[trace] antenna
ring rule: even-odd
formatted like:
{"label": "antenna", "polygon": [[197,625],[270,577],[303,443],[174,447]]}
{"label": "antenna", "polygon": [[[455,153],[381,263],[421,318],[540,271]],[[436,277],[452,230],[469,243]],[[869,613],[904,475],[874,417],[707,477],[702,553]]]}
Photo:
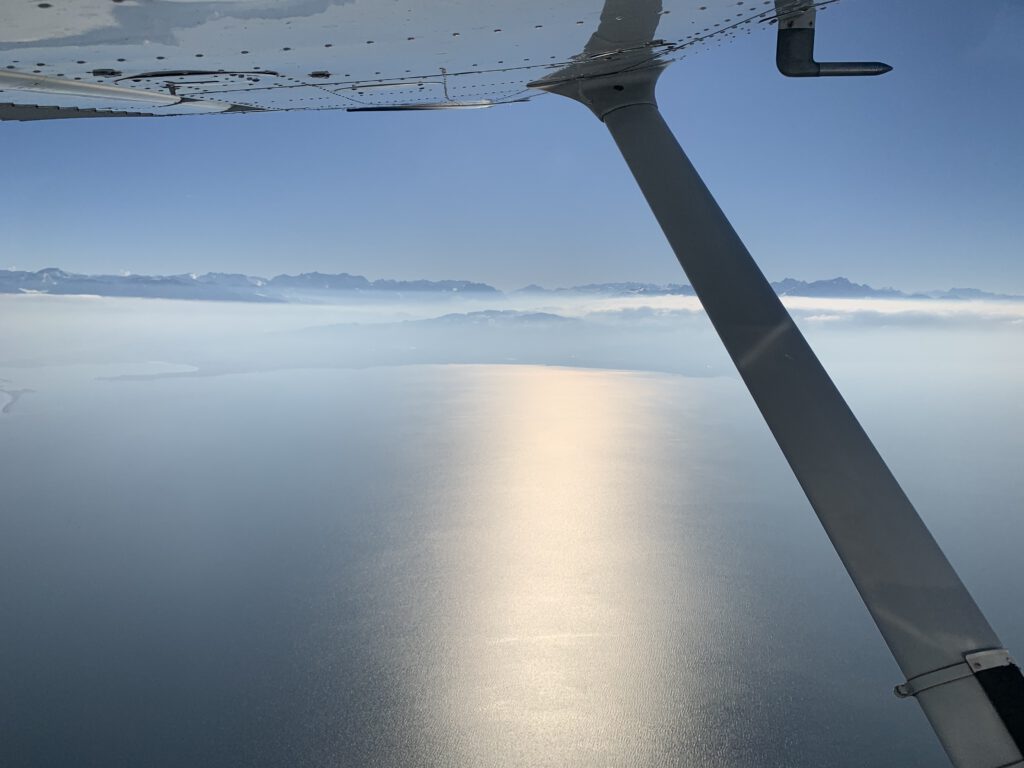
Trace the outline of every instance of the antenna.
{"label": "antenna", "polygon": [[874,76],[884,74],[892,70],[892,66],[879,62],[816,62],[814,56],[816,5],[800,0],[776,0],[778,31],[776,61],[779,72],[788,77]]}

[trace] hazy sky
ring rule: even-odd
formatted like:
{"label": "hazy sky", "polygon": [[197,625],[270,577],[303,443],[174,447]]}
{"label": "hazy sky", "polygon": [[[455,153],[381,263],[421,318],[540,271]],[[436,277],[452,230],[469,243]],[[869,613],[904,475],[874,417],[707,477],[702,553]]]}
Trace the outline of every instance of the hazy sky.
{"label": "hazy sky", "polygon": [[[166,119],[96,120],[1,125],[4,171],[0,194],[0,226],[5,235],[0,267],[139,272],[239,271],[255,274],[308,271],[355,272],[372,277],[476,279],[510,289],[532,281],[550,285],[612,280],[683,281],[681,272],[606,131],[583,107],[557,97],[544,95],[532,102],[487,110],[393,114],[299,113]],[[1024,130],[1024,5],[1016,0],[884,2],[880,0],[846,0],[819,17],[818,59],[880,59],[896,68],[881,79],[788,80],[774,70],[774,35],[767,31],[698,54],[669,68],[658,91],[667,119],[769,277],[825,278],[841,274],[859,281],[910,289],[962,286],[1024,293],[1024,153],[1020,146]]]}

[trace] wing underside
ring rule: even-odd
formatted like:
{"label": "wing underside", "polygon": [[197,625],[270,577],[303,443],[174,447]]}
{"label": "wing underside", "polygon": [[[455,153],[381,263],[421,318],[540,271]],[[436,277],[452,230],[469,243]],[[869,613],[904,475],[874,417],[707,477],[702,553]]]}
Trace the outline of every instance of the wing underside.
{"label": "wing underside", "polygon": [[254,111],[435,109],[481,107],[524,101],[539,94],[527,85],[579,65],[610,68],[683,58],[697,50],[770,25],[777,15],[775,1],[699,0],[570,0],[560,3],[500,0],[434,0],[412,4],[325,0],[54,0],[47,3],[6,3],[0,12],[0,120],[28,120],[109,116],[153,116]]}

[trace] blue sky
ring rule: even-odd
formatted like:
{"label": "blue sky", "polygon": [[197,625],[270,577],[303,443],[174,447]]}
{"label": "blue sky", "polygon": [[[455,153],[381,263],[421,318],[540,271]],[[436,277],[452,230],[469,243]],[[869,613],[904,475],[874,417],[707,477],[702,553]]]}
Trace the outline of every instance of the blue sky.
{"label": "blue sky", "polygon": [[[553,285],[619,280],[682,282],[684,277],[604,128],[584,108],[555,96],[543,96],[530,103],[477,111],[391,114],[299,113],[150,120],[69,121],[0,125],[5,152],[0,221],[5,237],[0,267],[58,266],[75,271],[164,273],[230,271],[264,274],[307,271],[352,272],[374,277],[476,279],[510,289],[531,282]],[[769,277],[824,278],[842,274],[858,281],[915,290],[963,285],[1024,294],[1024,98],[1024,7],[1013,0],[988,0],[968,6],[951,0],[846,0],[819,17],[818,58],[881,59],[896,68],[879,79],[787,80],[774,71],[774,36],[763,32],[674,63],[662,79],[659,95],[666,118]]]}

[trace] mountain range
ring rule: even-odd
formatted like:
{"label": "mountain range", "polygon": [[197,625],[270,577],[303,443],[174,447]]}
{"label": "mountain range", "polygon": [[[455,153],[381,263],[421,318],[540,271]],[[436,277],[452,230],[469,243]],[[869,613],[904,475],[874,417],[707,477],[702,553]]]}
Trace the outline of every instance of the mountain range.
{"label": "mountain range", "polygon": [[[416,298],[429,299],[471,296],[480,298],[503,296],[503,292],[488,284],[461,280],[370,280],[362,276],[344,273],[330,274],[315,272],[266,278],[230,273],[187,274],[166,276],[129,275],[87,275],[66,272],[55,267],[36,271],[0,270],[0,294],[33,293],[251,302],[294,302]],[[884,298],[972,300],[1024,300],[1022,296],[992,293],[971,288],[953,288],[949,290],[910,294],[891,288],[876,288],[837,277],[829,280],[807,281],[790,278],[771,283],[778,295],[823,298]],[[688,284],[663,285],[629,282],[613,282],[550,289],[532,284],[514,292],[518,295],[615,297],[680,295],[691,296],[695,293]]]}
{"label": "mountain range", "polygon": [[66,272],[57,268],[46,268],[35,272],[8,270],[0,270],[0,293],[34,293],[204,300],[260,302],[282,302],[323,300],[333,295],[355,297],[363,294],[398,298],[409,293],[432,296],[465,293],[498,295],[497,289],[483,283],[455,280],[430,281],[370,280],[364,277],[345,273],[327,274],[316,272],[265,278],[232,273],[187,274],[166,276],[129,275],[87,275]]}

